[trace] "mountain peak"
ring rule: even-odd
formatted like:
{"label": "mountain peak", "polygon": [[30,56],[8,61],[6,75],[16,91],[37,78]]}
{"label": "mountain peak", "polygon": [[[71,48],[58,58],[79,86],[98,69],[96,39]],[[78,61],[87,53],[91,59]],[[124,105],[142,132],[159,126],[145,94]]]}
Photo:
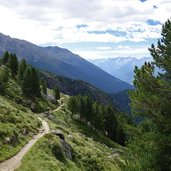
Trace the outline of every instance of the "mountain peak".
{"label": "mountain peak", "polygon": [[0,44],[0,54],[5,53],[3,52],[8,51],[12,53],[16,53],[16,55],[20,58],[25,58],[27,62],[38,68],[49,71],[55,74],[61,75],[67,77],[78,80],[82,80],[87,82],[108,93],[113,93],[121,91],[127,89],[132,89],[133,87],[125,82],[118,79],[107,73],[98,67],[94,65],[77,55],[66,49],[61,48],[56,46],[54,47],[50,46],[46,47],[41,47],[24,40],[15,39],[5,35],[1,34],[0,39],[1,39]]}

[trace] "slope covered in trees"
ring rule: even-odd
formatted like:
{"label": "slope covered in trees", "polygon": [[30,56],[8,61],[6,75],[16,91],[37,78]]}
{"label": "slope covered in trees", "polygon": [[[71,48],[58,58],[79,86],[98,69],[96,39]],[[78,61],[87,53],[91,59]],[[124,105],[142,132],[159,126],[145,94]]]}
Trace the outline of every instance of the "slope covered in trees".
{"label": "slope covered in trees", "polygon": [[57,86],[59,88],[60,92],[66,94],[70,96],[75,96],[80,94],[80,95],[84,96],[86,95],[90,97],[94,100],[98,100],[100,102],[105,104],[110,103],[112,103],[112,98],[108,95],[102,91],[90,84],[86,82],[79,80],[75,80],[64,77],[57,75],[55,75],[46,71],[41,71],[40,74],[46,82],[47,83],[47,87],[52,89]]}
{"label": "slope covered in trees", "polygon": [[112,140],[122,145],[125,145],[126,139],[126,134],[125,132],[123,123],[130,123],[131,125],[130,118],[124,114],[119,112],[116,107],[115,108],[112,104],[104,105],[102,104],[97,101],[93,101],[90,97],[86,96],[82,96],[78,95],[78,96],[71,96],[68,102],[68,108],[71,112],[72,113],[72,117],[78,117],[80,121],[84,122],[85,123],[90,127],[95,130],[99,133],[105,135]]}

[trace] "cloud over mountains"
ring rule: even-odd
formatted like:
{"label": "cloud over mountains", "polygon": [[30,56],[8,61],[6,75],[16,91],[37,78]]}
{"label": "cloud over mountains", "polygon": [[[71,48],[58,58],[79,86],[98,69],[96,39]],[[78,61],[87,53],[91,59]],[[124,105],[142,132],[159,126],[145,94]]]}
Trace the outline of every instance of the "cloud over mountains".
{"label": "cloud over mountains", "polygon": [[[1,25],[0,32],[22,39],[25,39],[34,43],[44,45],[60,45],[82,54],[86,51],[98,52],[96,47],[108,47],[108,43],[113,43],[111,48],[106,49],[106,52],[115,50],[119,46],[123,45],[132,47],[147,48],[153,40],[159,38],[161,29],[161,24],[170,17],[171,5],[171,1],[167,0],[126,0],[93,0],[89,1],[85,0],[42,0],[10,0],[6,1],[0,0],[0,15]],[[93,41],[96,45],[94,49],[87,44]],[[147,55],[147,49],[142,56]],[[86,46],[82,46],[82,43],[87,43]],[[83,55],[84,58],[89,56]],[[105,48],[102,48],[104,53]],[[122,51],[120,51],[120,52],[122,56]],[[112,53],[114,57],[116,55]]]}

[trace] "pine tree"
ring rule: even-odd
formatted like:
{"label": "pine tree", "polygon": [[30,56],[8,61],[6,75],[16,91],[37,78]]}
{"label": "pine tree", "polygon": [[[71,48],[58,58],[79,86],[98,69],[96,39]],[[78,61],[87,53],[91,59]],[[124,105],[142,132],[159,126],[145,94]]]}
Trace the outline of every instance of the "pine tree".
{"label": "pine tree", "polygon": [[83,121],[85,121],[86,115],[86,104],[84,96],[81,96],[79,100],[80,100],[79,103],[80,109],[79,107],[80,112],[79,110],[80,115],[80,119]]}
{"label": "pine tree", "polygon": [[54,96],[56,100],[60,99],[60,95],[58,87],[54,87],[53,92],[54,90]]}
{"label": "pine tree", "polygon": [[116,132],[118,125],[115,115],[114,115],[115,113],[112,105],[107,105],[105,108],[105,113],[104,124],[105,132],[107,132],[107,136],[111,139],[116,141],[116,136],[117,138]]}
{"label": "pine tree", "polygon": [[8,66],[11,70],[13,76],[15,76],[17,74],[18,68],[18,60],[16,54],[10,54],[9,58],[8,59]]}
{"label": "pine tree", "polygon": [[96,101],[93,103],[93,112],[92,121],[91,119],[92,124],[96,130],[101,132],[105,129],[103,129],[104,127],[103,126],[104,122],[104,118],[102,106]]}
{"label": "pine tree", "polygon": [[[136,154],[143,163],[139,162],[139,166],[142,170],[146,167],[157,170],[163,171],[171,169],[171,159],[170,155],[171,147],[170,143],[171,137],[171,122],[170,118],[171,108],[171,50],[171,21],[169,20],[162,26],[162,38],[158,40],[157,46],[152,45],[149,49],[153,58],[154,62],[148,63],[146,62],[140,69],[136,67],[135,70],[135,77],[134,84],[136,89],[130,92],[130,95],[132,110],[134,114],[143,117],[147,129],[141,129],[141,135],[144,139],[143,143],[150,142],[151,144],[155,144],[155,148],[151,148],[151,151],[148,149],[146,153],[146,157],[142,158],[144,153],[140,153],[142,147],[144,146],[145,151],[145,144],[141,145],[137,143],[137,147],[139,152]],[[164,73],[159,73],[156,77],[154,73],[156,67],[162,69]],[[142,136],[146,134],[146,137]],[[141,137],[138,137],[135,141]]]}
{"label": "pine tree", "polygon": [[40,97],[41,93],[40,84],[38,73],[35,68],[32,67],[31,69],[31,73],[32,87],[32,94],[37,97]]}
{"label": "pine tree", "polygon": [[45,95],[47,95],[47,85],[44,79],[41,79],[40,83],[41,85],[42,93]]}
{"label": "pine tree", "polygon": [[0,94],[5,94],[6,89],[9,78],[9,73],[7,69],[8,68],[3,68],[5,69],[1,70],[0,75]]}
{"label": "pine tree", "polygon": [[68,108],[71,112],[73,118],[73,115],[77,113],[78,109],[77,111],[77,100],[75,96],[71,96],[69,99],[68,103],[67,104]]}
{"label": "pine tree", "polygon": [[20,62],[18,70],[18,79],[20,83],[23,79],[25,70],[26,70],[27,64],[25,60],[26,59],[22,59]]}
{"label": "pine tree", "polygon": [[7,50],[3,55],[2,60],[2,64],[6,65],[8,61],[8,59],[10,55]]}
{"label": "pine tree", "polygon": [[41,93],[40,92],[40,84],[38,74],[36,70],[36,69],[31,66],[27,66],[23,77],[22,84],[21,84],[23,92],[26,96],[31,97],[40,97]]}
{"label": "pine tree", "polygon": [[24,74],[21,86],[22,88],[23,93],[27,96],[31,96],[30,97],[32,96],[31,91],[32,93],[32,72],[31,74],[32,69],[31,66],[27,66],[25,71]]}
{"label": "pine tree", "polygon": [[84,103],[85,107],[84,111],[84,115],[86,122],[91,120],[92,114],[92,106],[93,102],[91,98],[87,96],[84,96]]}

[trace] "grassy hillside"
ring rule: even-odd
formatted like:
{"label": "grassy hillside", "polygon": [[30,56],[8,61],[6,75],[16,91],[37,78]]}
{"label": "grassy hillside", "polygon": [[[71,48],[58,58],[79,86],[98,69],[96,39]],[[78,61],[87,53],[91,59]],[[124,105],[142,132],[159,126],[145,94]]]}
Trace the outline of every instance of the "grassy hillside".
{"label": "grassy hillside", "polygon": [[[27,171],[34,170],[32,171],[67,170],[75,171],[78,170],[82,171],[91,170],[121,171],[120,166],[123,162],[122,157],[122,147],[107,138],[103,135],[95,131],[87,125],[82,122],[75,116],[71,118],[71,113],[67,108],[67,103],[70,96],[62,94],[58,103],[52,104],[45,95],[37,97],[36,96],[30,97],[24,94],[18,79],[18,75],[13,76],[8,66],[2,65],[0,67],[0,82],[2,85],[2,79],[4,75],[4,71],[7,71],[8,80],[5,84],[4,91],[0,91],[0,150],[0,162],[12,157],[36,134],[40,131],[42,125],[38,118],[38,116],[47,121],[51,129],[51,132],[39,140],[26,155],[23,159],[19,171]],[[82,92],[86,94],[87,91],[92,93],[94,92],[94,99],[100,97],[106,104],[108,101],[104,99],[108,97],[100,91],[91,86],[92,91],[88,91],[90,88],[89,86],[84,92],[84,85]],[[73,81],[73,86],[76,88],[82,88],[82,83],[78,84]],[[53,91],[48,89],[47,97],[52,96]],[[72,84],[64,78],[63,85]],[[53,111],[56,107],[60,107],[57,110]]]}
{"label": "grassy hillside", "polygon": [[0,96],[0,149],[1,147],[0,154],[0,161],[2,161],[10,157],[20,150],[20,149],[33,135],[37,133],[41,125],[40,121],[33,114],[33,113],[24,107],[14,103],[8,99],[4,97]]}
{"label": "grassy hillside", "polygon": [[[53,129],[59,132],[64,135],[66,143],[69,144],[72,156],[72,160],[68,159],[65,154],[62,144],[62,140],[57,136],[52,133],[48,134],[37,143],[23,159],[21,167],[16,171],[27,171],[31,170],[40,171],[50,171],[48,170],[54,171],[59,170],[78,171],[95,170],[104,171],[102,170],[111,171],[117,171],[121,170],[120,165],[122,162],[121,155],[122,157],[122,148],[117,144],[105,137],[101,135],[99,135],[94,131],[81,122],[76,119],[70,118],[70,111],[67,110],[66,105],[63,105],[58,111],[50,113],[50,114],[42,116],[42,118],[46,116],[52,131]],[[68,98],[68,97],[64,96],[62,100],[65,104]]]}
{"label": "grassy hillside", "polygon": [[[17,79],[12,77],[10,71],[9,72],[9,79],[6,85],[6,87],[5,92],[0,95],[0,150],[0,161],[2,161],[8,158],[9,158],[18,152],[29,139],[31,139],[34,134],[37,134],[41,126],[41,122],[37,119],[36,114],[31,111],[33,111],[40,112],[46,110],[47,108],[51,108],[55,107],[55,106],[46,100],[45,100],[41,98],[29,99],[22,94],[22,91],[20,86],[17,81]],[[4,66],[0,66],[0,78],[4,69]]]}

